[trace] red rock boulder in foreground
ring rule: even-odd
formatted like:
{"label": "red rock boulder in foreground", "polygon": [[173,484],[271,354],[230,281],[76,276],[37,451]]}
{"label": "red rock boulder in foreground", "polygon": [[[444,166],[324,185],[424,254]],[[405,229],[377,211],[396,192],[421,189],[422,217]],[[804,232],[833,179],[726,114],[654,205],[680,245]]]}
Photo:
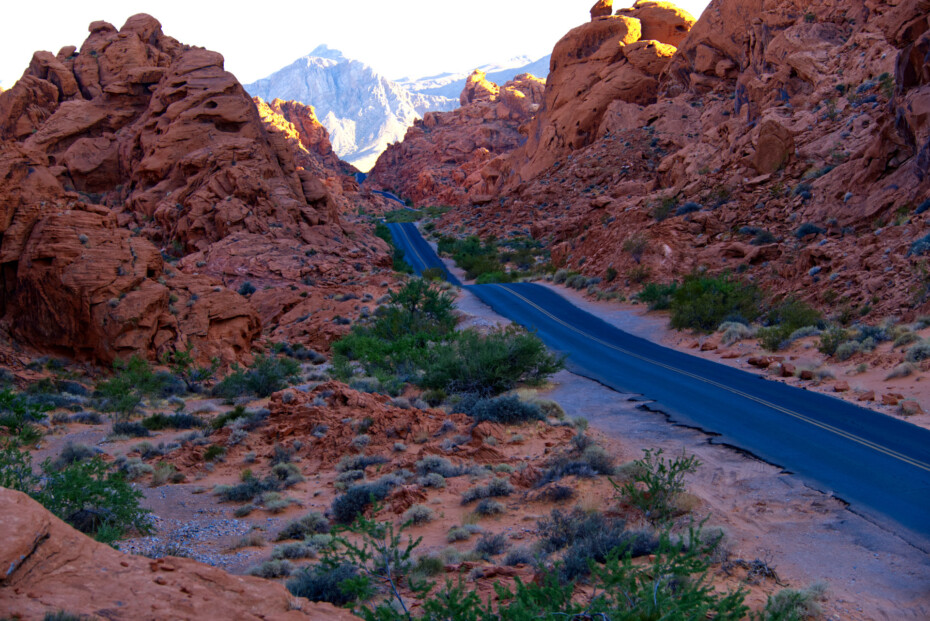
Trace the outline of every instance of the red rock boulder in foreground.
{"label": "red rock boulder in foreground", "polygon": [[219,569],[188,559],[170,557],[154,560],[145,557],[128,555],[95,541],[67,525],[24,494],[0,487],[0,522],[4,527],[4,535],[0,540],[0,616],[39,620],[47,613],[62,612],[116,620],[167,619],[207,621],[237,619],[248,620],[292,619],[349,620],[357,617],[328,604],[297,600],[280,584],[255,577],[231,575]]}

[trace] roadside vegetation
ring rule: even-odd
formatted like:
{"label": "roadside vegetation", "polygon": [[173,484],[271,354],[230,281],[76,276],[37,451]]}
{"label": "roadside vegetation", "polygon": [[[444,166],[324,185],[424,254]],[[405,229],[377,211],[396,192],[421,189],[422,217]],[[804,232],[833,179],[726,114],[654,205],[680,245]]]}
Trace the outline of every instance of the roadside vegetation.
{"label": "roadside vegetation", "polygon": [[351,384],[358,378],[369,378],[381,391],[396,395],[408,384],[446,394],[469,393],[491,397],[516,387],[518,383],[538,384],[561,367],[561,361],[547,351],[537,337],[514,327],[483,334],[470,330],[457,330],[452,298],[437,285],[415,278],[391,296],[389,304],[381,307],[372,320],[357,324],[349,334],[334,344],[333,372],[336,377]]}
{"label": "roadside vegetation", "polygon": [[493,239],[483,240],[476,236],[461,238],[441,236],[438,239],[438,251],[440,255],[453,258],[457,265],[464,270],[468,279],[473,279],[479,284],[515,282],[520,279],[536,277],[553,271],[549,262],[549,254],[540,242],[526,237],[514,237],[499,241]]}

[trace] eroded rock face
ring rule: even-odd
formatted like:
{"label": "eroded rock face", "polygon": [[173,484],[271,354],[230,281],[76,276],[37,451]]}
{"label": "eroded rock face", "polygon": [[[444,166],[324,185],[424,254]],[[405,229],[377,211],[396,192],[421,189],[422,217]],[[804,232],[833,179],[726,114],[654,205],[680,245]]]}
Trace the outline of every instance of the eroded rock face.
{"label": "eroded rock face", "polygon": [[654,36],[665,35],[666,24],[679,22],[685,13],[665,3],[642,3],[642,7],[631,9],[632,13],[600,18],[573,29],[558,42],[553,50],[543,105],[527,130],[528,142],[510,156],[505,186],[510,189],[522,181],[533,178],[571,152],[589,145],[598,138],[598,130],[610,104],[619,101],[644,105],[655,101],[659,90],[659,77],[675,53],[675,47],[665,42],[645,38],[646,31]]}
{"label": "eroded rock face", "polygon": [[389,190],[410,199],[417,205],[460,205],[483,200],[497,182],[503,157],[526,140],[521,127],[536,113],[543,96],[545,82],[526,73],[500,87],[488,81],[479,70],[471,76],[461,96],[462,107],[452,112],[428,113],[408,131],[403,142],[391,146],[379,159],[366,184]]}
{"label": "eroded rock face", "polygon": [[189,559],[169,557],[156,560],[125,554],[92,539],[65,524],[25,494],[0,487],[0,517],[6,531],[0,543],[0,559],[3,569],[0,579],[0,608],[6,616],[31,619],[65,610],[72,614],[119,620],[148,619],[291,619],[348,620],[356,617],[329,604],[302,601],[299,611],[290,604],[295,600],[281,584],[255,577],[234,575]]}
{"label": "eroded rock face", "polygon": [[[739,271],[774,293],[791,293],[824,308],[906,317],[925,312],[928,300],[912,244],[927,233],[930,154],[930,89],[925,59],[930,43],[928,5],[924,0],[799,3],[792,0],[714,0],[684,39],[675,39],[690,21],[668,4],[645,2],[572,30],[555,48],[543,107],[532,123],[527,143],[500,162],[500,182],[489,194],[494,206],[449,215],[446,222],[496,236],[522,227],[551,242],[552,258],[558,265],[602,277],[618,275],[609,286],[637,292],[644,277],[661,283],[695,269]],[[619,82],[634,69],[648,76],[628,88],[606,89],[605,80]],[[624,250],[630,240],[642,240],[647,249],[640,257]],[[620,18],[639,22],[641,40],[632,41],[635,25]]]}
{"label": "eroded rock face", "polygon": [[[15,337],[39,349],[105,361],[134,352],[150,357],[172,348],[193,345],[198,356],[235,360],[249,349],[260,328],[258,315],[248,302],[222,285],[237,286],[242,280],[279,277],[268,266],[275,256],[229,278],[223,272],[224,254],[208,252],[217,243],[241,253],[237,243],[266,245],[288,255],[303,254],[318,242],[325,254],[339,255],[355,228],[342,222],[339,214],[346,192],[358,191],[333,155],[311,112],[281,103],[280,115],[290,115],[293,134],[269,132],[255,105],[232,74],[225,71],[221,54],[187,46],[163,34],[159,22],[148,15],[135,15],[119,30],[105,22],[94,22],[80,51],[70,45],[56,54],[37,52],[21,80],[0,96],[0,263],[3,275],[0,310]],[[358,231],[370,263],[384,262],[384,243]],[[218,265],[201,258],[182,271],[165,264],[193,252],[218,257]],[[304,272],[315,272],[309,259]]]}

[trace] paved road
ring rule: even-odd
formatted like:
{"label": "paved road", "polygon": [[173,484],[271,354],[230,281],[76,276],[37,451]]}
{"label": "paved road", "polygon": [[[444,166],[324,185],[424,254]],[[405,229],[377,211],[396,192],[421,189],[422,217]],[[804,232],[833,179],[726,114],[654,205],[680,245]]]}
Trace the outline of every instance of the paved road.
{"label": "paved road", "polygon": [[[891,518],[907,538],[929,551],[930,539],[930,431],[823,394],[788,386],[747,372],[666,348],[618,329],[575,306],[550,289],[529,283],[501,285],[475,285],[466,287],[500,314],[535,331],[551,349],[566,354],[569,369],[622,392],[641,394],[677,422],[689,424],[719,436],[714,442],[730,444],[797,474],[819,489],[831,492],[849,503],[852,510],[880,519]],[[462,285],[445,267],[412,223],[388,225],[396,242],[418,274],[428,267],[441,267],[453,284]]]}

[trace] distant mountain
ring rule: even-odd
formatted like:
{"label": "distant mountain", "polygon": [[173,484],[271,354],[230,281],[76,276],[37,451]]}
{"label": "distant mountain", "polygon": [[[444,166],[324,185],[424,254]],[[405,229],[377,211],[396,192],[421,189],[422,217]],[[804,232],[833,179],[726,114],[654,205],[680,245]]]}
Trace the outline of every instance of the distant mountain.
{"label": "distant mountain", "polygon": [[[415,79],[406,78],[396,81],[402,86],[413,92],[423,95],[449,98],[457,100],[473,70],[460,73],[447,73]],[[529,73],[539,78],[545,79],[549,71],[550,54],[535,61],[526,56],[515,57],[504,63],[486,65],[474,68],[486,73],[486,79],[497,84],[503,84],[511,80],[516,76],[525,73]]]}
{"label": "distant mountain", "polygon": [[334,151],[342,158],[365,172],[372,167],[380,154],[389,144],[402,140],[407,128],[427,111],[447,111],[458,107],[458,91],[449,97],[415,92],[378,74],[368,65],[345,57],[341,52],[322,45],[290,65],[265,78],[245,86],[248,92],[267,101],[275,99],[292,100],[314,106],[322,123],[328,129]]}

